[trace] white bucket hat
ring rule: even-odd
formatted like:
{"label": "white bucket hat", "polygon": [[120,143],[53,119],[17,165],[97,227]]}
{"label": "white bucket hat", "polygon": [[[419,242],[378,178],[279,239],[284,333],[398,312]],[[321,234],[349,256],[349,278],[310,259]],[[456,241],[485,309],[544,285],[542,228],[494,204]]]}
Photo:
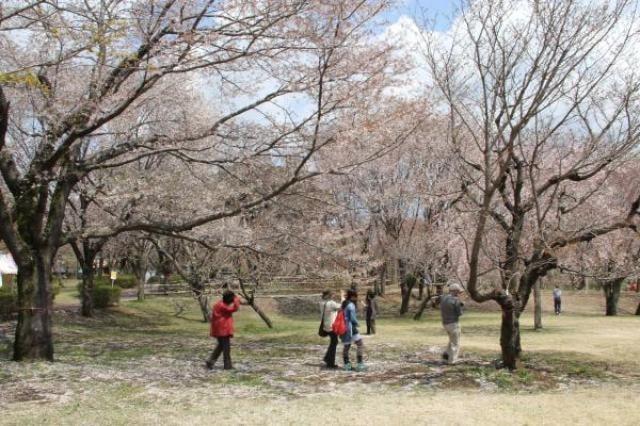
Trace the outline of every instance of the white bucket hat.
{"label": "white bucket hat", "polygon": [[465,291],[464,290],[461,285],[457,283],[452,283],[454,284],[450,284],[448,288],[449,288],[449,292],[456,292],[460,293]]}

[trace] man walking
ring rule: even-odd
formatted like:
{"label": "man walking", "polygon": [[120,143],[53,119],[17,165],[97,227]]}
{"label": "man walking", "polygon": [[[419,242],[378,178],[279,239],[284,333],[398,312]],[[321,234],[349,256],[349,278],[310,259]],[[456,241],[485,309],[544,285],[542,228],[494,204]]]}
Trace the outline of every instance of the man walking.
{"label": "man walking", "polygon": [[556,315],[560,315],[561,311],[561,300],[562,292],[558,285],[556,285],[553,291],[554,310]]}
{"label": "man walking", "polygon": [[463,292],[463,288],[459,284],[455,283],[449,286],[449,293],[441,297],[440,304],[441,313],[443,326],[449,337],[449,343],[446,350],[443,354],[442,358],[450,364],[456,363],[458,359],[460,334],[461,332],[459,322],[459,318],[463,313],[463,309],[464,303],[459,299],[459,295]]}

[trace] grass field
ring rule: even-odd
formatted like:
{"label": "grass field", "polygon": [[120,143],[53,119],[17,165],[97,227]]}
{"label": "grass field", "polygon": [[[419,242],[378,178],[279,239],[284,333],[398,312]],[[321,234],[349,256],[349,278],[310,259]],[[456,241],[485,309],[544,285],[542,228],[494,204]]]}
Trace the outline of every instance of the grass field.
{"label": "grass field", "polygon": [[[532,331],[532,318],[526,313],[523,319],[524,368],[513,373],[493,368],[493,361],[498,355],[499,312],[471,310],[462,319],[463,363],[453,366],[442,365],[439,357],[447,340],[436,313],[430,310],[419,323],[409,318],[382,317],[378,322],[379,334],[366,338],[368,373],[320,370],[320,362],[326,341],[316,336],[318,319],[314,317],[287,317],[271,312],[276,328],[268,330],[248,306],[238,312],[232,353],[237,371],[205,370],[202,363],[211,349],[207,324],[201,323],[195,302],[188,299],[152,298],[142,303],[130,301],[87,320],[76,315],[74,306],[78,304],[70,285],[57,297],[56,330],[56,362],[21,364],[8,361],[10,354],[7,341],[0,360],[0,424],[200,424],[207,422],[222,424],[550,424],[562,423],[628,425],[640,424],[640,317],[628,315],[605,318],[601,313],[600,296],[566,295],[567,312],[559,317],[546,314],[542,331]],[[622,307],[637,303],[634,295],[628,295]],[[176,317],[177,303],[187,309]]]}

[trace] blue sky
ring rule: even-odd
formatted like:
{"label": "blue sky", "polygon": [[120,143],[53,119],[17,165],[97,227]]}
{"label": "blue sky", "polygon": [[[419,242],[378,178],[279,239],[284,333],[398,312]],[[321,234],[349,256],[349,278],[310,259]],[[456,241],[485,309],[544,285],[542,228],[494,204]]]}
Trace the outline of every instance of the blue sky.
{"label": "blue sky", "polygon": [[401,15],[415,16],[417,21],[421,20],[424,12],[428,18],[435,18],[435,30],[444,30],[448,28],[449,24],[449,18],[459,5],[459,0],[399,0],[400,5],[392,10],[385,13],[383,17],[391,22],[395,22]]}

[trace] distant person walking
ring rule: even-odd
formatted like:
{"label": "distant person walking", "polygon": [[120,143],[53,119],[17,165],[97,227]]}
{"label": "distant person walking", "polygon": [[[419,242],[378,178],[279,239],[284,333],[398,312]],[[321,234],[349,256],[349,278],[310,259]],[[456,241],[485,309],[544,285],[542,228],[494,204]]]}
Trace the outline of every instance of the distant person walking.
{"label": "distant person walking", "polygon": [[459,299],[459,295],[463,292],[463,288],[459,284],[455,283],[449,286],[449,293],[441,297],[440,304],[441,313],[443,326],[447,333],[449,338],[449,342],[446,350],[443,354],[443,359],[450,364],[456,363],[458,359],[461,329],[460,330],[459,318],[463,313],[464,303]]}
{"label": "distant person walking", "polygon": [[364,371],[366,368],[363,362],[363,358],[364,346],[362,337],[359,333],[358,328],[359,325],[357,319],[356,306],[358,295],[356,291],[349,289],[347,292],[346,298],[342,304],[342,309],[345,317],[346,333],[340,337],[344,345],[343,354],[344,370],[349,371],[353,369],[350,361],[349,352],[352,344],[356,344],[357,348],[357,365],[355,369],[357,371]]}
{"label": "distant person walking", "polygon": [[337,345],[338,345],[338,337],[332,329],[332,326],[337,314],[341,307],[339,303],[333,300],[334,296],[333,292],[330,290],[325,290],[322,295],[322,301],[320,302],[321,318],[321,325],[325,333],[330,339],[329,345],[325,354],[323,360],[327,368],[338,368],[335,362]]}
{"label": "distant person walking", "polygon": [[553,291],[553,295],[554,309],[556,315],[560,315],[561,311],[561,306],[562,292],[558,285],[556,285]]}
{"label": "distant person walking", "polygon": [[223,368],[226,370],[233,369],[230,351],[230,344],[234,331],[234,321],[232,316],[239,308],[240,304],[240,300],[231,290],[226,290],[222,296],[222,300],[218,301],[213,307],[211,317],[210,336],[217,338],[217,345],[206,362],[206,368],[212,369],[220,355],[223,354]]}
{"label": "distant person walking", "polygon": [[376,334],[376,320],[378,312],[378,306],[375,292],[372,290],[368,290],[365,303],[365,310],[367,331],[366,335]]}

